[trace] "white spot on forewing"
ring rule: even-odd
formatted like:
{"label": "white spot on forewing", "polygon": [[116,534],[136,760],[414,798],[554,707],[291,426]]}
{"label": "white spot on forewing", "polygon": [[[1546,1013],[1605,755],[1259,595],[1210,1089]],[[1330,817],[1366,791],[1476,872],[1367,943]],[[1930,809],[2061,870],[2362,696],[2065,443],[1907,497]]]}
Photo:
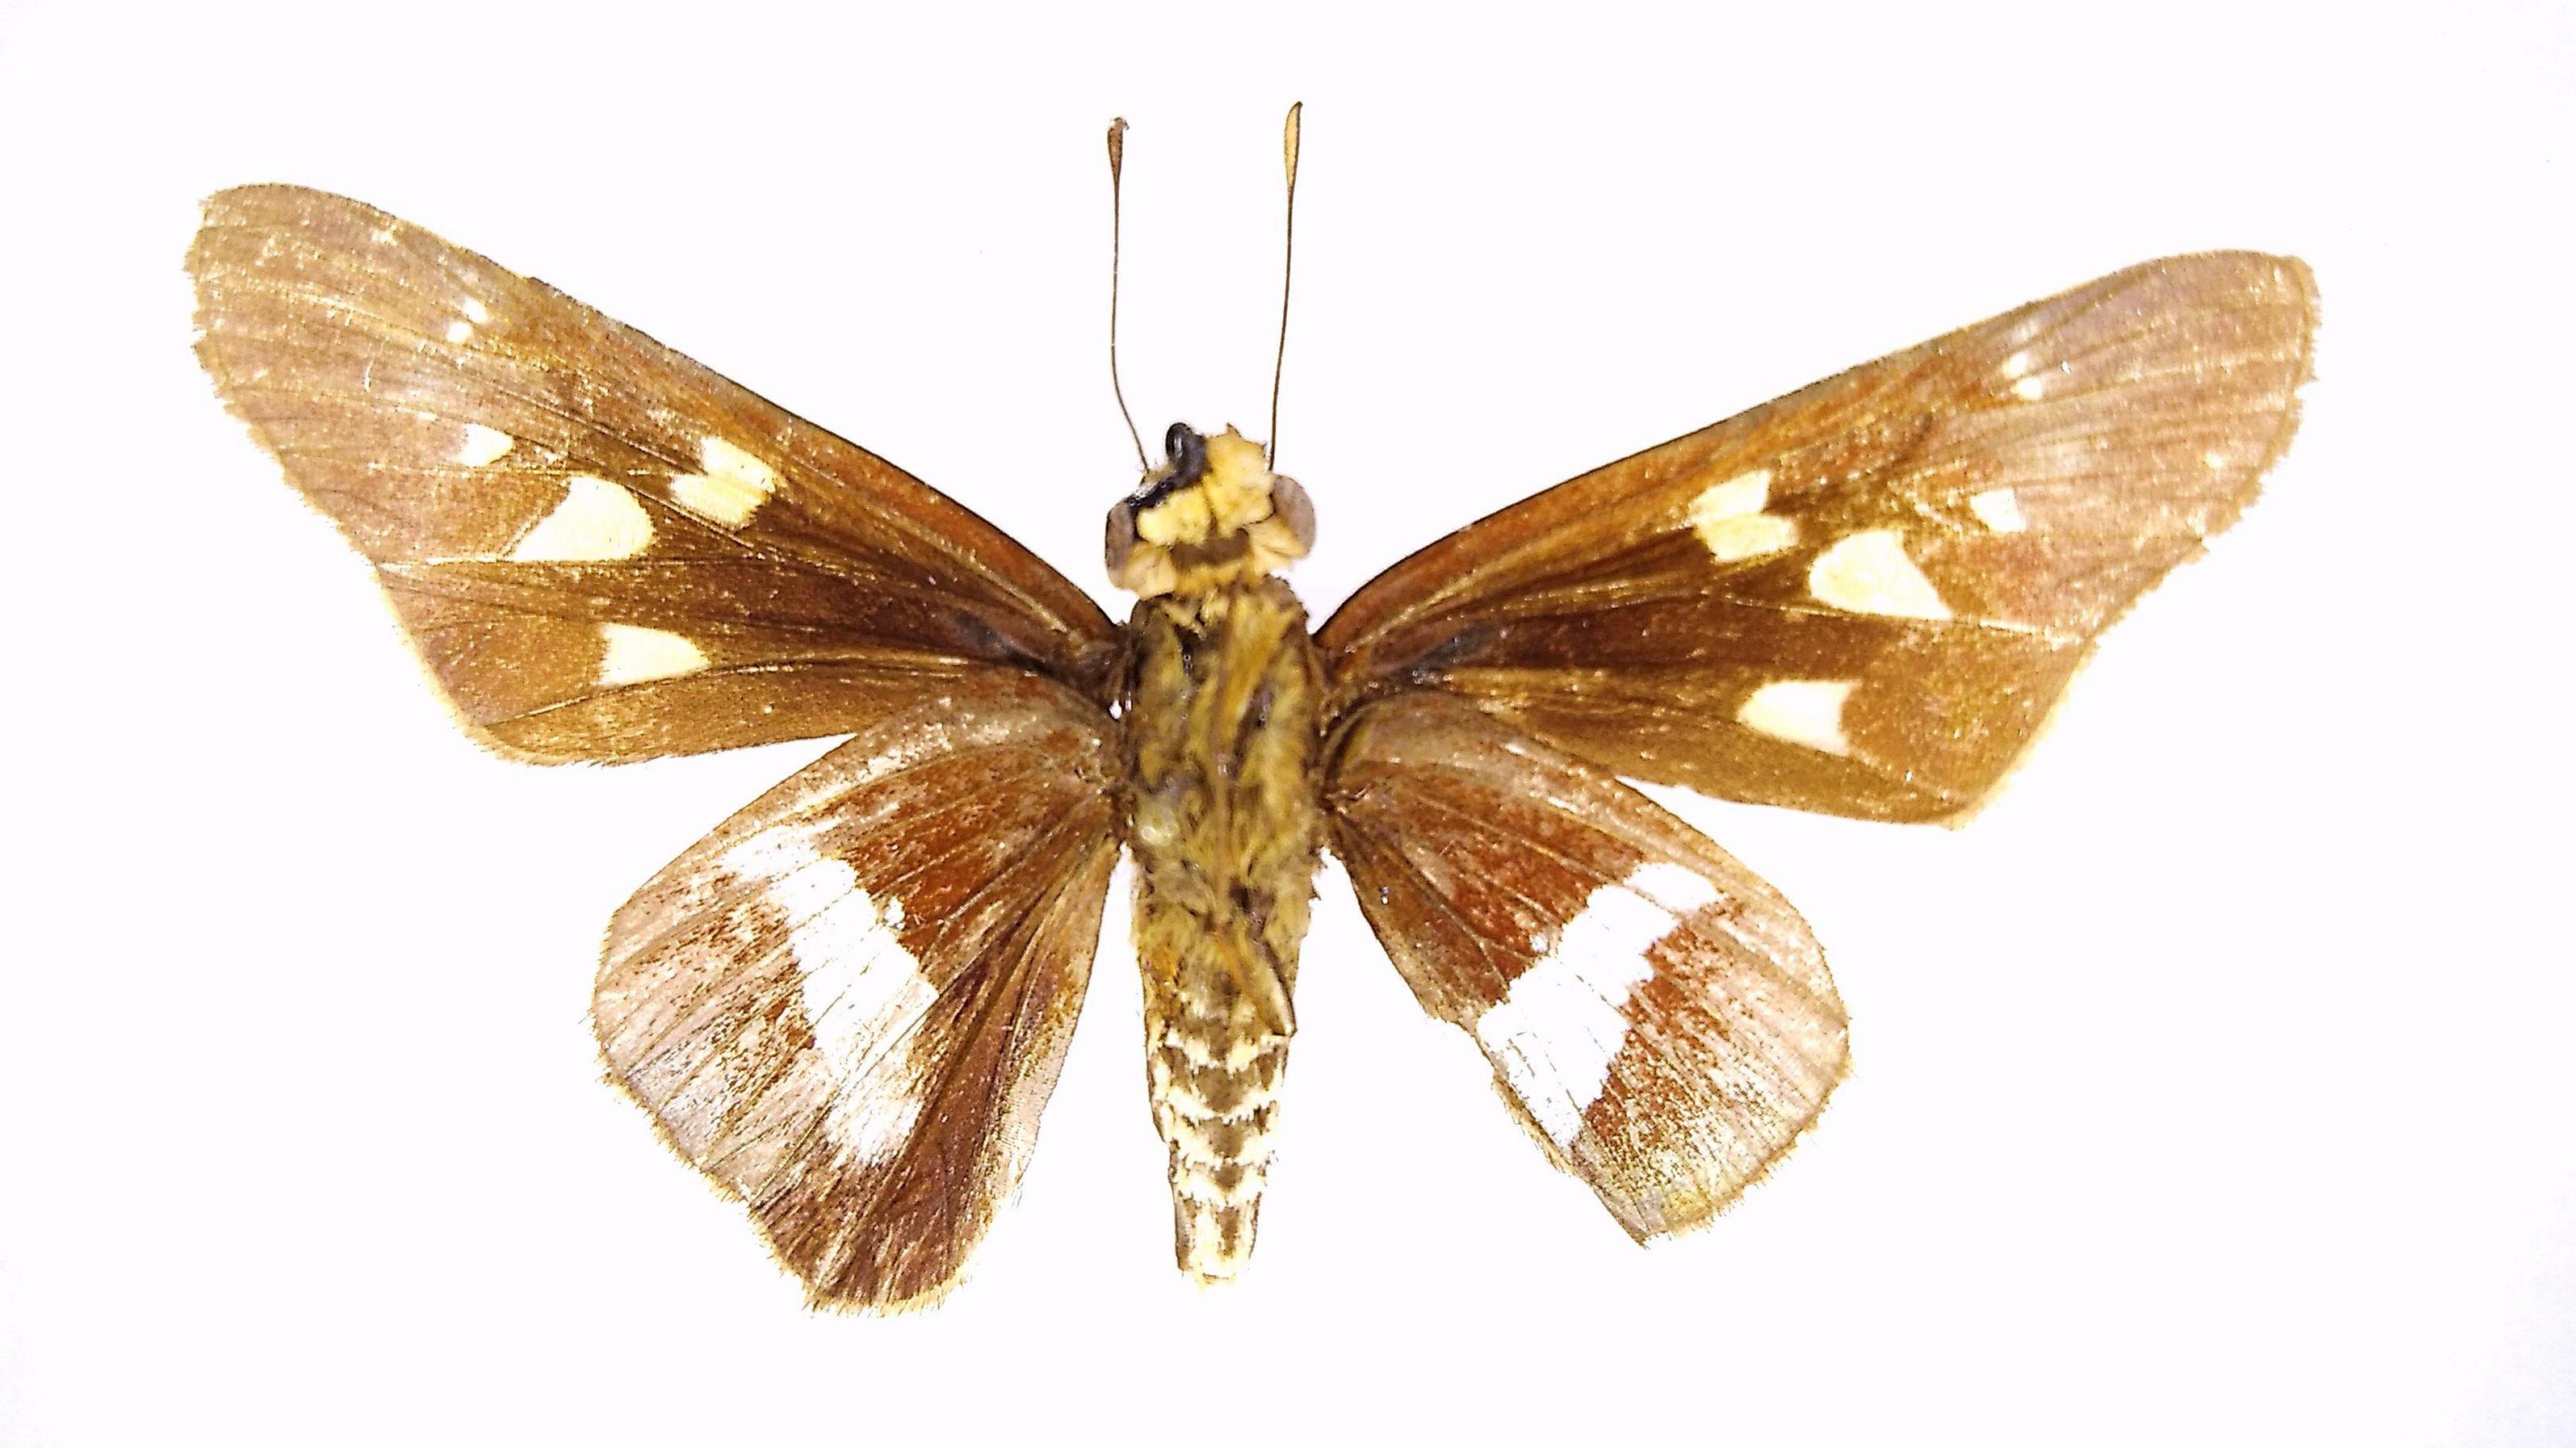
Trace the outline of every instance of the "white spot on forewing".
{"label": "white spot on forewing", "polygon": [[1969,507],[1975,517],[1990,530],[1999,533],[2021,533],[2027,530],[2027,521],[2018,506],[2016,495],[2011,488],[1979,492],[1969,498]]}
{"label": "white spot on forewing", "polygon": [[461,302],[461,310],[469,321],[477,326],[487,324],[491,319],[491,314],[486,306],[476,298],[468,297]]}
{"label": "white spot on forewing", "polygon": [[713,434],[702,436],[700,447],[702,473],[674,475],[671,492],[675,503],[693,513],[729,528],[741,528],[778,488],[780,476],[766,461]]}
{"label": "white spot on forewing", "polygon": [[506,455],[515,445],[515,438],[509,433],[477,423],[466,423],[463,428],[462,438],[454,457],[456,462],[475,467],[487,466]]}
{"label": "white spot on forewing", "polygon": [[598,626],[605,645],[596,680],[601,687],[615,687],[690,674],[708,668],[709,660],[694,642],[679,634],[654,628],[605,622]]}
{"label": "white spot on forewing", "polygon": [[1626,1009],[1636,989],[1655,973],[1648,951],[1677,928],[1682,917],[1717,898],[1716,888],[1694,872],[1666,862],[1640,865],[1625,881],[1597,887],[1581,911],[1559,931],[1555,948],[1513,980],[1505,997],[1480,1016],[1474,1031],[1522,1105],[1560,1147],[1569,1147],[1583,1128],[1583,1114],[1602,1095],[1614,1060],[1630,1033]]}
{"label": "white spot on forewing", "polygon": [[1937,620],[1953,616],[1931,583],[1906,552],[1899,534],[1893,529],[1871,529],[1845,537],[1814,559],[1809,571],[1809,590],[1820,602],[1848,612]]}
{"label": "white spot on forewing", "polygon": [[2010,392],[2024,402],[2041,400],[2056,377],[2064,374],[2064,363],[2053,371],[2034,371],[2034,358],[2028,350],[2016,352],[2006,359],[1999,370],[2004,378],[2011,382]]}
{"label": "white spot on forewing", "polygon": [[1692,501],[1687,518],[1717,562],[1731,562],[1785,551],[1795,546],[1800,532],[1795,520],[1764,512],[1773,475],[1769,469],[1756,469],[1710,486]]}
{"label": "white spot on forewing", "polygon": [[853,866],[819,852],[808,829],[780,825],[728,850],[723,863],[732,874],[759,883],[763,897],[788,921],[788,945],[798,977],[800,1003],[834,1092],[824,1120],[825,1133],[863,1163],[880,1160],[902,1148],[922,1110],[921,1084],[903,1044],[911,1027],[937,1000],[938,992],[899,937],[905,916],[899,899],[878,899],[860,886]]}
{"label": "white spot on forewing", "polygon": [[655,532],[649,515],[629,490],[587,474],[566,477],[566,493],[556,507],[516,543],[507,556],[511,562],[576,562],[621,560],[638,556],[650,546]]}
{"label": "white spot on forewing", "polygon": [[1842,727],[1841,715],[1858,681],[1782,680],[1760,686],[1738,709],[1736,719],[1743,726],[1781,740],[1839,756],[1848,756],[1852,749]]}
{"label": "white spot on forewing", "polygon": [[451,344],[461,345],[469,341],[474,334],[473,324],[464,320],[458,320],[450,324],[445,331],[445,340]]}
{"label": "white spot on forewing", "polygon": [[1710,486],[1695,499],[1691,507],[1692,522],[1698,523],[1742,516],[1760,512],[1766,504],[1773,475],[1768,468],[1757,468]]}

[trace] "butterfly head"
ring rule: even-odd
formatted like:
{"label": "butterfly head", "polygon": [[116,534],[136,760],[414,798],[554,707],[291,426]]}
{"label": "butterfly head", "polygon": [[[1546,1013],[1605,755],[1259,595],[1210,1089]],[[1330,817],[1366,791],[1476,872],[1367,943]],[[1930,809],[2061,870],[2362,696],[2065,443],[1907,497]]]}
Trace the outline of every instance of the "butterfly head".
{"label": "butterfly head", "polygon": [[1307,554],[1314,538],[1314,510],[1299,484],[1269,470],[1262,448],[1230,428],[1205,436],[1177,422],[1166,433],[1167,462],[1147,474],[1136,492],[1112,508],[1107,519],[1106,562],[1112,582],[1143,597],[1202,593],[1231,582],[1259,578]]}

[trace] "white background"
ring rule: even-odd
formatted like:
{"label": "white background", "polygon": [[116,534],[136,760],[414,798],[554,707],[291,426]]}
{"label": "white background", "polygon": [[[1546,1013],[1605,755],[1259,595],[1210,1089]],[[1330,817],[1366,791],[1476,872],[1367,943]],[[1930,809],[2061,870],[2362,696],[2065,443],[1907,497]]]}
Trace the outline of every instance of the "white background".
{"label": "white background", "polygon": [[[692,1441],[2556,1443],[2576,1437],[2576,999],[2567,919],[2572,41],[2563,8],[2196,5],[2109,6],[1419,14],[1341,5],[950,11],[502,5],[18,7],[0,22],[0,526],[7,529],[7,943],[0,973],[0,1440],[11,1444]],[[1142,423],[1261,424],[1274,333],[1279,114],[1308,103],[1298,285],[1280,458],[1318,500],[1322,546],[1296,579],[1320,614],[1401,553],[1543,485],[1873,356],[2153,255],[2224,246],[2296,252],[2315,265],[2327,318],[2301,439],[2248,520],[2118,629],[2033,760],[1969,830],[1896,829],[1683,799],[1677,807],[1780,885],[1816,925],[1855,1017],[1856,1073],[1786,1168],[1700,1236],[1640,1252],[1508,1122],[1466,1037],[1421,1017],[1329,868],[1307,960],[1282,1152],[1250,1277],[1203,1294],[1172,1271],[1159,1151],[1146,1118],[1123,900],[1026,1189],[947,1306],[895,1321],[810,1316],[744,1224],[599,1079],[584,1014],[600,925],[649,872],[820,745],[611,770],[509,766],[454,733],[352,554],[220,409],[193,361],[183,253],[203,193],[280,179],[356,194],[566,289],[925,476],[1099,592],[1098,519],[1133,474],[1102,366],[1108,117],[1129,116],[1127,388]]]}

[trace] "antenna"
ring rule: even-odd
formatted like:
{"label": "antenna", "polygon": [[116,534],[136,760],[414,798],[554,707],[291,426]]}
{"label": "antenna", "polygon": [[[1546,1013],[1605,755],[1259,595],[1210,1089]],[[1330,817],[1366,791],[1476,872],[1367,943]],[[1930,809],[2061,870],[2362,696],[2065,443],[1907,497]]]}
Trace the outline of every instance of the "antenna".
{"label": "antenna", "polygon": [[1287,330],[1290,287],[1293,274],[1294,204],[1298,163],[1302,101],[1290,106],[1283,128],[1283,154],[1286,177],[1286,215],[1283,257],[1282,295],[1277,351],[1274,358],[1274,377],[1270,425],[1265,447],[1265,468],[1275,461],[1281,380],[1284,369],[1284,354]]}
{"label": "antenna", "polygon": [[[1141,442],[1141,438],[1124,398],[1117,365],[1117,336],[1121,235],[1121,183],[1123,167],[1123,138],[1127,125],[1123,118],[1114,118],[1108,129],[1106,137],[1113,191],[1113,242],[1109,334],[1109,355],[1113,393],[1136,450],[1141,471],[1151,471],[1151,466]],[[1274,427],[1275,431],[1276,383],[1274,378]]]}

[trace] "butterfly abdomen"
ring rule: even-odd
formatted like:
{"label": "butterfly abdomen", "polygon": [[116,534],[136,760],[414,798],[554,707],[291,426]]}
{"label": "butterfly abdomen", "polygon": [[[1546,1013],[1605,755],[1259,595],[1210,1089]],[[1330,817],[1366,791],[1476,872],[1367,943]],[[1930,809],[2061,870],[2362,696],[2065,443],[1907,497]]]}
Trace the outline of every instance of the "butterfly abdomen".
{"label": "butterfly abdomen", "polygon": [[1301,607],[1283,582],[1265,579],[1139,602],[1129,626],[1134,650],[1125,718],[1134,794],[1130,841],[1137,865],[1135,928],[1143,978],[1149,1091],[1157,1129],[1168,1145],[1178,1264],[1203,1279],[1230,1277],[1250,1255],[1294,1016],[1291,1004],[1298,950],[1307,926],[1322,830],[1315,780],[1322,670]]}

